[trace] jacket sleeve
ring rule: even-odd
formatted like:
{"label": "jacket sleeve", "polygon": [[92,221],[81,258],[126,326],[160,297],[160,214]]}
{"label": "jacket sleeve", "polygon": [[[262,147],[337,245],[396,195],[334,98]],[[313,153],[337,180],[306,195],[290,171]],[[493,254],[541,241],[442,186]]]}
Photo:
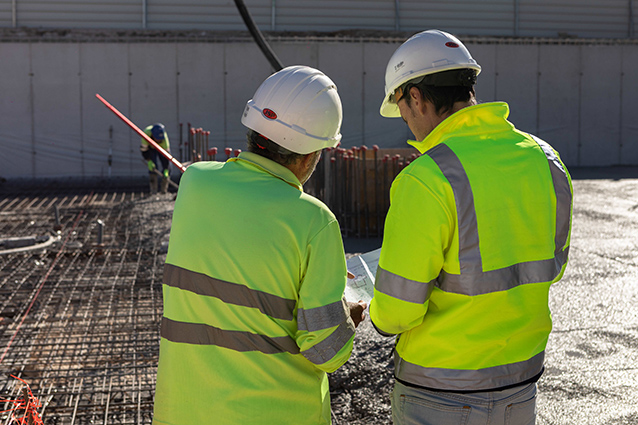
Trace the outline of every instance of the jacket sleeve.
{"label": "jacket sleeve", "polygon": [[434,191],[420,180],[409,174],[404,173],[396,179],[391,188],[391,205],[386,220],[381,254],[375,284],[374,296],[370,304],[370,317],[377,330],[384,335],[400,334],[421,324],[429,307],[429,298],[436,280],[444,265],[446,252],[449,250],[454,229],[453,217],[445,201]]}
{"label": "jacket sleeve", "polygon": [[355,328],[343,295],[347,279],[345,257],[339,226],[337,220],[333,220],[311,239],[307,250],[306,271],[300,286],[297,308],[297,318],[298,330],[295,338],[302,355],[324,372],[333,372],[347,361],[352,351]]}
{"label": "jacket sleeve", "polygon": [[[151,147],[149,143],[142,137],[140,141],[140,150],[142,155],[145,160],[150,160],[151,158]],[[147,127],[143,130],[145,134],[150,137],[151,135],[151,130],[152,126]]]}

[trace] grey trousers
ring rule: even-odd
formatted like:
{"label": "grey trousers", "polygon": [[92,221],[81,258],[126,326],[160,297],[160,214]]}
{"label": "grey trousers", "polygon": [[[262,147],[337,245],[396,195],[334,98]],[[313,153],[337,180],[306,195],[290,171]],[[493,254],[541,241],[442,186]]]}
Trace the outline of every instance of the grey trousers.
{"label": "grey trousers", "polygon": [[439,392],[410,387],[396,382],[392,395],[392,412],[394,425],[534,425],[536,421],[536,396],[537,390],[536,383],[529,384],[500,391],[473,393],[466,394],[458,393]]}

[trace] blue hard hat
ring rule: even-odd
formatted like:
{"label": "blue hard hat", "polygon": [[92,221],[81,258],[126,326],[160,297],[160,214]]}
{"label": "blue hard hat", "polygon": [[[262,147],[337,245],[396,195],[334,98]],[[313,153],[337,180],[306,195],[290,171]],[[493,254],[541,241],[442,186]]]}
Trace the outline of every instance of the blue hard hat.
{"label": "blue hard hat", "polygon": [[160,140],[164,140],[165,138],[165,128],[163,124],[159,123],[155,123],[152,127],[151,132],[152,137],[155,139]]}

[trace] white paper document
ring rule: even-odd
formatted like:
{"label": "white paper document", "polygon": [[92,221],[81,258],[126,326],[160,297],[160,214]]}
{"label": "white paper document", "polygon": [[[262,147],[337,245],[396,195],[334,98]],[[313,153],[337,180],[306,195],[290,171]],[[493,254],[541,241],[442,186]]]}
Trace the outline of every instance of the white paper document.
{"label": "white paper document", "polygon": [[369,303],[373,296],[374,292],[374,283],[380,255],[381,248],[356,256],[352,257],[347,260],[347,269],[356,276],[352,279],[348,279],[345,291],[345,296],[347,301],[356,302],[360,300]]}

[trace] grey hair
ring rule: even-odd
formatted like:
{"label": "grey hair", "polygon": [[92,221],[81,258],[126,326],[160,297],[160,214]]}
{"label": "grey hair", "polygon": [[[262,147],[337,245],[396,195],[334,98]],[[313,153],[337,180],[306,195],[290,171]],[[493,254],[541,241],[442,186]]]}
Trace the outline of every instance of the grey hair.
{"label": "grey hair", "polygon": [[254,130],[249,130],[247,133],[247,139],[248,151],[262,156],[272,160],[282,165],[290,165],[302,159],[305,155],[293,152],[281,146],[275,142],[267,138]]}

